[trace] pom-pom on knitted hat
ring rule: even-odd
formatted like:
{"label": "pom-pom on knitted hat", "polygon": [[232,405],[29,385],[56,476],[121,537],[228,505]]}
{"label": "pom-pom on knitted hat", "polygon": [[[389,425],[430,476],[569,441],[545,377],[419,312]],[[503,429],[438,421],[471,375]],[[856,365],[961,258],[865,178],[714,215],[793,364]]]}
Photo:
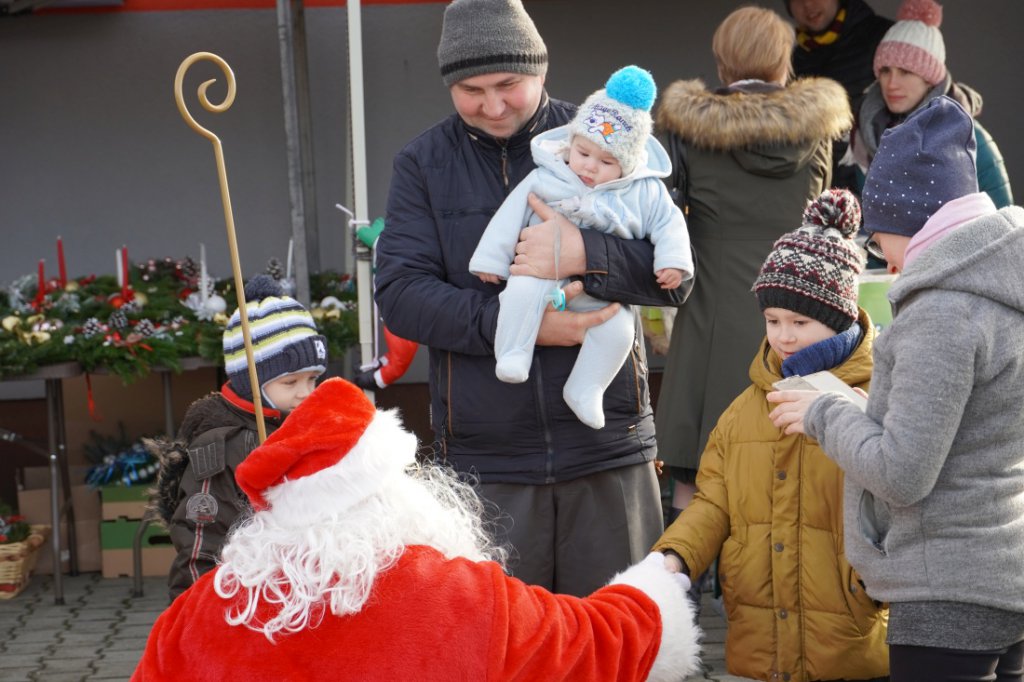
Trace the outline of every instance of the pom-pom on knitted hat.
{"label": "pom-pom on knitted hat", "polygon": [[272,509],[279,520],[300,526],[324,515],[341,512],[373,494],[391,475],[399,475],[415,461],[416,437],[404,429],[393,412],[378,412],[362,390],[342,378],[332,378],[323,382],[289,416],[287,420],[236,468],[236,480],[257,511]]}
{"label": "pom-pom on knitted hat", "polygon": [[657,96],[657,89],[651,73],[635,65],[621,68],[610,76],[605,87],[589,96],[578,111],[571,125],[572,135],[582,135],[615,156],[622,168],[623,175],[627,175],[633,171],[643,157],[646,143],[652,129],[651,109]]}
{"label": "pom-pom on knitted hat", "polygon": [[761,310],[771,307],[783,308],[812,318],[839,332],[847,330],[858,317],[858,276],[864,268],[865,255],[852,239],[860,224],[860,209],[855,195],[844,189],[828,189],[808,205],[803,214],[802,226],[778,239],[762,267],[752,289],[756,294]]}
{"label": "pom-pom on knitted hat", "polygon": [[979,191],[976,164],[976,143],[973,120],[960,104],[946,96],[940,96],[914,112],[903,123],[883,131],[876,153],[868,170],[862,194],[865,231],[912,236],[947,202]]}
{"label": "pom-pom on knitted hat", "polygon": [[447,88],[464,79],[479,75],[504,72],[545,76],[548,65],[548,56],[545,44],[520,0],[454,0],[445,8],[441,37],[438,49],[438,59],[443,82]]}
{"label": "pom-pom on knitted hat", "polygon": [[[272,276],[261,274],[250,279],[245,288],[246,305],[258,381],[261,389],[268,382],[281,376],[307,370],[325,372],[327,360],[326,339],[319,334],[313,319],[309,312],[293,298],[285,296],[279,283]],[[222,338],[226,374],[235,393],[251,401],[253,396],[242,332],[240,312],[236,309],[230,319]]]}
{"label": "pom-pom on knitted hat", "polygon": [[905,0],[897,13],[897,21],[886,33],[876,49],[873,66],[876,79],[883,67],[896,67],[918,75],[931,85],[936,85],[946,77],[945,59],[946,55],[943,38],[939,29],[942,19],[942,7],[934,0]]}

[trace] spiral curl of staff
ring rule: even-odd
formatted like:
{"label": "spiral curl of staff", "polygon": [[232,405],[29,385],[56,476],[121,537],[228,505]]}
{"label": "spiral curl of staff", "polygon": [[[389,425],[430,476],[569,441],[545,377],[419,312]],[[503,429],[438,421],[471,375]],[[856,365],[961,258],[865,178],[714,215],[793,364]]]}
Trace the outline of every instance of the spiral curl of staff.
{"label": "spiral curl of staff", "polygon": [[227,83],[227,93],[222,103],[214,104],[208,99],[207,90],[217,79],[211,79],[204,82],[198,87],[198,98],[204,108],[213,113],[221,113],[229,109],[235,99],[236,87],[234,75],[229,65],[220,56],[207,52],[197,52],[186,58],[178,68],[174,85],[176,103],[180,113],[190,127],[213,143],[227,232],[229,247],[249,376],[260,444],[266,440],[266,429],[263,415],[261,393],[257,375],[244,292],[244,286],[238,252],[236,235],[221,141],[214,133],[198,124],[185,105],[182,88],[185,74],[192,64],[201,60],[212,61],[222,70]]}

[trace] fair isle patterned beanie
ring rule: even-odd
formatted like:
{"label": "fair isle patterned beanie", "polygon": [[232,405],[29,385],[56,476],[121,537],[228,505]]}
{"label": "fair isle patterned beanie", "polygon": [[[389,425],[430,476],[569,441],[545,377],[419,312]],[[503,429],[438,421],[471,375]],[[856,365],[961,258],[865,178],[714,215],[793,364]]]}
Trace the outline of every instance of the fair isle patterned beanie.
{"label": "fair isle patterned beanie", "polygon": [[548,55],[545,44],[520,0],[454,0],[445,8],[441,37],[437,53],[442,79],[446,87],[473,76],[504,72],[542,76],[546,74],[548,66]]}
{"label": "fair isle patterned beanie", "polygon": [[843,332],[855,322],[858,316],[858,276],[864,268],[865,256],[852,238],[860,224],[860,209],[855,195],[844,189],[828,189],[807,206],[803,214],[802,227],[777,239],[752,288],[756,294],[761,310],[771,307],[786,309],[819,321],[837,332]]}
{"label": "fair isle patterned beanie", "polygon": [[881,232],[907,236],[914,236],[935,213],[947,202],[979,191],[976,164],[976,143],[973,120],[960,104],[946,96],[940,96],[914,112],[902,123],[883,132],[875,155],[869,167],[862,192],[864,230],[869,233]]}
{"label": "fair isle patterned beanie", "polygon": [[933,86],[941,82],[946,75],[944,40],[939,29],[942,19],[942,7],[934,0],[905,0],[897,13],[897,21],[886,33],[876,49],[873,66],[876,79],[882,67],[896,67],[918,75]]}
{"label": "fair isle patterned beanie", "polygon": [[604,88],[590,95],[579,109],[571,125],[571,134],[585,137],[609,152],[619,161],[624,176],[630,174],[644,157],[647,140],[651,133],[652,123],[650,112],[657,94],[657,88],[650,72],[633,65],[621,68],[610,76]]}
{"label": "fair isle patterned beanie", "polygon": [[[327,356],[325,337],[319,335],[312,316],[300,303],[284,294],[279,283],[270,276],[261,274],[253,277],[245,287],[246,306],[257,376],[261,389],[268,382],[281,376],[309,370],[322,373],[326,370]],[[237,308],[231,317],[223,335],[223,350],[226,374],[235,393],[250,401],[253,397],[242,331],[240,313]]]}

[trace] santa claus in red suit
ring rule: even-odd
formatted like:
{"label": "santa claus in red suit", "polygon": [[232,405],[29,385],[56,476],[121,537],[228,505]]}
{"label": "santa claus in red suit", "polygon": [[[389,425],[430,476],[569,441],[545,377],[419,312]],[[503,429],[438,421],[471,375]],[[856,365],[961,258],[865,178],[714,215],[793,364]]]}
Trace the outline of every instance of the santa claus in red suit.
{"label": "santa claus in red suit", "polygon": [[237,470],[237,480],[252,502],[255,513],[234,531],[223,550],[222,564],[183,593],[156,621],[133,680],[290,680],[431,681],[680,680],[697,670],[698,637],[684,575],[668,573],[662,555],[653,553],[586,598],[554,594],[506,575],[502,567],[503,551],[490,543],[474,491],[441,466],[415,464],[416,437],[404,430],[394,412],[377,411],[357,387],[341,379],[330,379],[317,388]]}

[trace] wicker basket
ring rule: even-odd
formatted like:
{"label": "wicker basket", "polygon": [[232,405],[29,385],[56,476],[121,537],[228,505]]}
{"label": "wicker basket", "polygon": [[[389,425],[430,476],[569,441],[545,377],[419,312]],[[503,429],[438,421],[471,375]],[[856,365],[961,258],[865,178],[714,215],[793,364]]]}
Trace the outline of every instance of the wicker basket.
{"label": "wicker basket", "polygon": [[40,548],[45,542],[50,533],[51,527],[47,525],[31,525],[29,535],[24,541],[0,545],[0,600],[12,599],[28,586],[30,574],[36,563]]}

